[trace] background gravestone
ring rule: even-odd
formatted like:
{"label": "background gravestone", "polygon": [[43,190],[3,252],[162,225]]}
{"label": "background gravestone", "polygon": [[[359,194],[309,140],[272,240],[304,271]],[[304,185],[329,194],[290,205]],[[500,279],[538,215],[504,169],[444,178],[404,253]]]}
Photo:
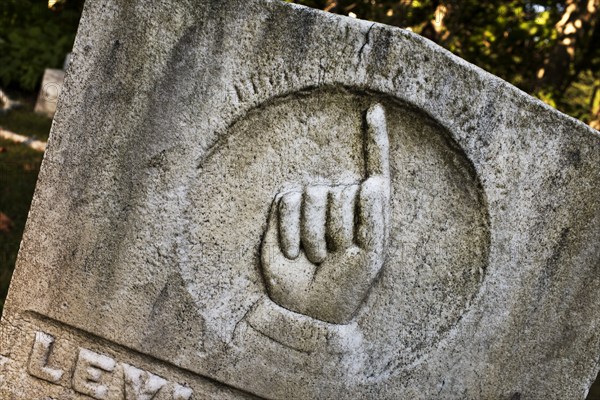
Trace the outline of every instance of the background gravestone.
{"label": "background gravestone", "polygon": [[36,113],[44,115],[50,118],[53,118],[55,114],[58,100],[64,83],[65,73],[63,70],[57,69],[45,69],[41,87],[34,110]]}
{"label": "background gravestone", "polygon": [[307,398],[583,398],[598,369],[600,284],[600,202],[600,140],[598,133],[410,32],[269,0],[163,1],[160,7],[145,1],[89,0],[85,10],[1,325],[0,388],[1,398],[106,399]]}

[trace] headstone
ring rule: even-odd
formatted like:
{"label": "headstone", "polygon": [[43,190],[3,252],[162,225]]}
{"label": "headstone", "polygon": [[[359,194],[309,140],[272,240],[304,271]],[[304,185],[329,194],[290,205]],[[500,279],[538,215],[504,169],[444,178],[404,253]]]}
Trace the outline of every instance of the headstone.
{"label": "headstone", "polygon": [[56,110],[58,99],[61,93],[65,75],[65,71],[58,69],[46,69],[43,78],[42,83],[36,104],[34,108],[34,112],[52,118],[54,117]]}
{"label": "headstone", "polygon": [[270,0],[88,0],[42,170],[1,325],[0,396],[4,399],[220,399],[233,398],[308,399],[470,399],[583,398],[597,373],[600,342],[600,138],[598,133],[411,32]]}

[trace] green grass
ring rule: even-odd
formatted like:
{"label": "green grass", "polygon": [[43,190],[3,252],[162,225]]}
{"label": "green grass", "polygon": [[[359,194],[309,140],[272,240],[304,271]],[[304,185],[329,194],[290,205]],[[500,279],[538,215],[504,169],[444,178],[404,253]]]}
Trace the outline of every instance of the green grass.
{"label": "green grass", "polygon": [[[0,315],[2,310],[15,263],[37,178],[43,154],[33,150],[23,145],[0,139],[0,148],[4,148],[4,152],[0,152],[0,211],[9,217],[14,225],[9,233],[0,232]],[[18,129],[16,133],[22,133]]]}
{"label": "green grass", "polygon": [[47,141],[49,134],[52,120],[46,117],[35,114],[30,110],[30,106],[25,105],[23,108],[12,110],[6,113],[0,113],[0,128],[14,132],[25,136],[34,137],[40,140]]}
{"label": "green grass", "polygon": [[[15,264],[20,243],[34,190],[43,154],[23,145],[0,139],[0,183],[0,211],[10,218],[13,224],[12,229],[8,232],[0,232],[0,315],[1,315],[9,284]],[[18,134],[37,138],[41,140],[47,140],[52,122],[49,118],[32,113],[33,106],[32,102],[24,102],[24,107],[0,114],[0,127]]]}

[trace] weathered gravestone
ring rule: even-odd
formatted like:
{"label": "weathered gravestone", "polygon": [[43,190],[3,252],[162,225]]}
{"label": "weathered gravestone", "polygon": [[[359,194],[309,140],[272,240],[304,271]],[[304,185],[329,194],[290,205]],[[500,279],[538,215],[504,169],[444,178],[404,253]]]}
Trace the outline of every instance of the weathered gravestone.
{"label": "weathered gravestone", "polygon": [[4,399],[216,399],[249,397],[315,399],[581,399],[597,373],[600,344],[600,139],[598,133],[410,32],[290,5],[276,0],[135,0],[88,0],[27,227],[2,323],[0,396]]}
{"label": "weathered gravestone", "polygon": [[56,112],[58,99],[61,93],[64,82],[65,72],[59,69],[46,69],[43,76],[42,85],[40,89],[34,110],[36,113],[44,115],[50,118],[53,118]]}

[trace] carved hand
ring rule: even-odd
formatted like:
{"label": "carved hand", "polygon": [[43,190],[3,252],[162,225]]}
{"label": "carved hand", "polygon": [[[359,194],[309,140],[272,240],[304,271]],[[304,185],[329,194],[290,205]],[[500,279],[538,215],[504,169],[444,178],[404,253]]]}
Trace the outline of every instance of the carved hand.
{"label": "carved hand", "polygon": [[261,262],[269,296],[282,307],[321,320],[337,324],[349,322],[363,301],[383,265],[387,244],[389,229],[390,198],[389,145],[384,108],[378,103],[366,112],[365,152],[366,180],[360,184],[332,186],[316,185],[306,187],[304,191],[280,193],[275,197],[270,210],[267,229],[261,248]]}

